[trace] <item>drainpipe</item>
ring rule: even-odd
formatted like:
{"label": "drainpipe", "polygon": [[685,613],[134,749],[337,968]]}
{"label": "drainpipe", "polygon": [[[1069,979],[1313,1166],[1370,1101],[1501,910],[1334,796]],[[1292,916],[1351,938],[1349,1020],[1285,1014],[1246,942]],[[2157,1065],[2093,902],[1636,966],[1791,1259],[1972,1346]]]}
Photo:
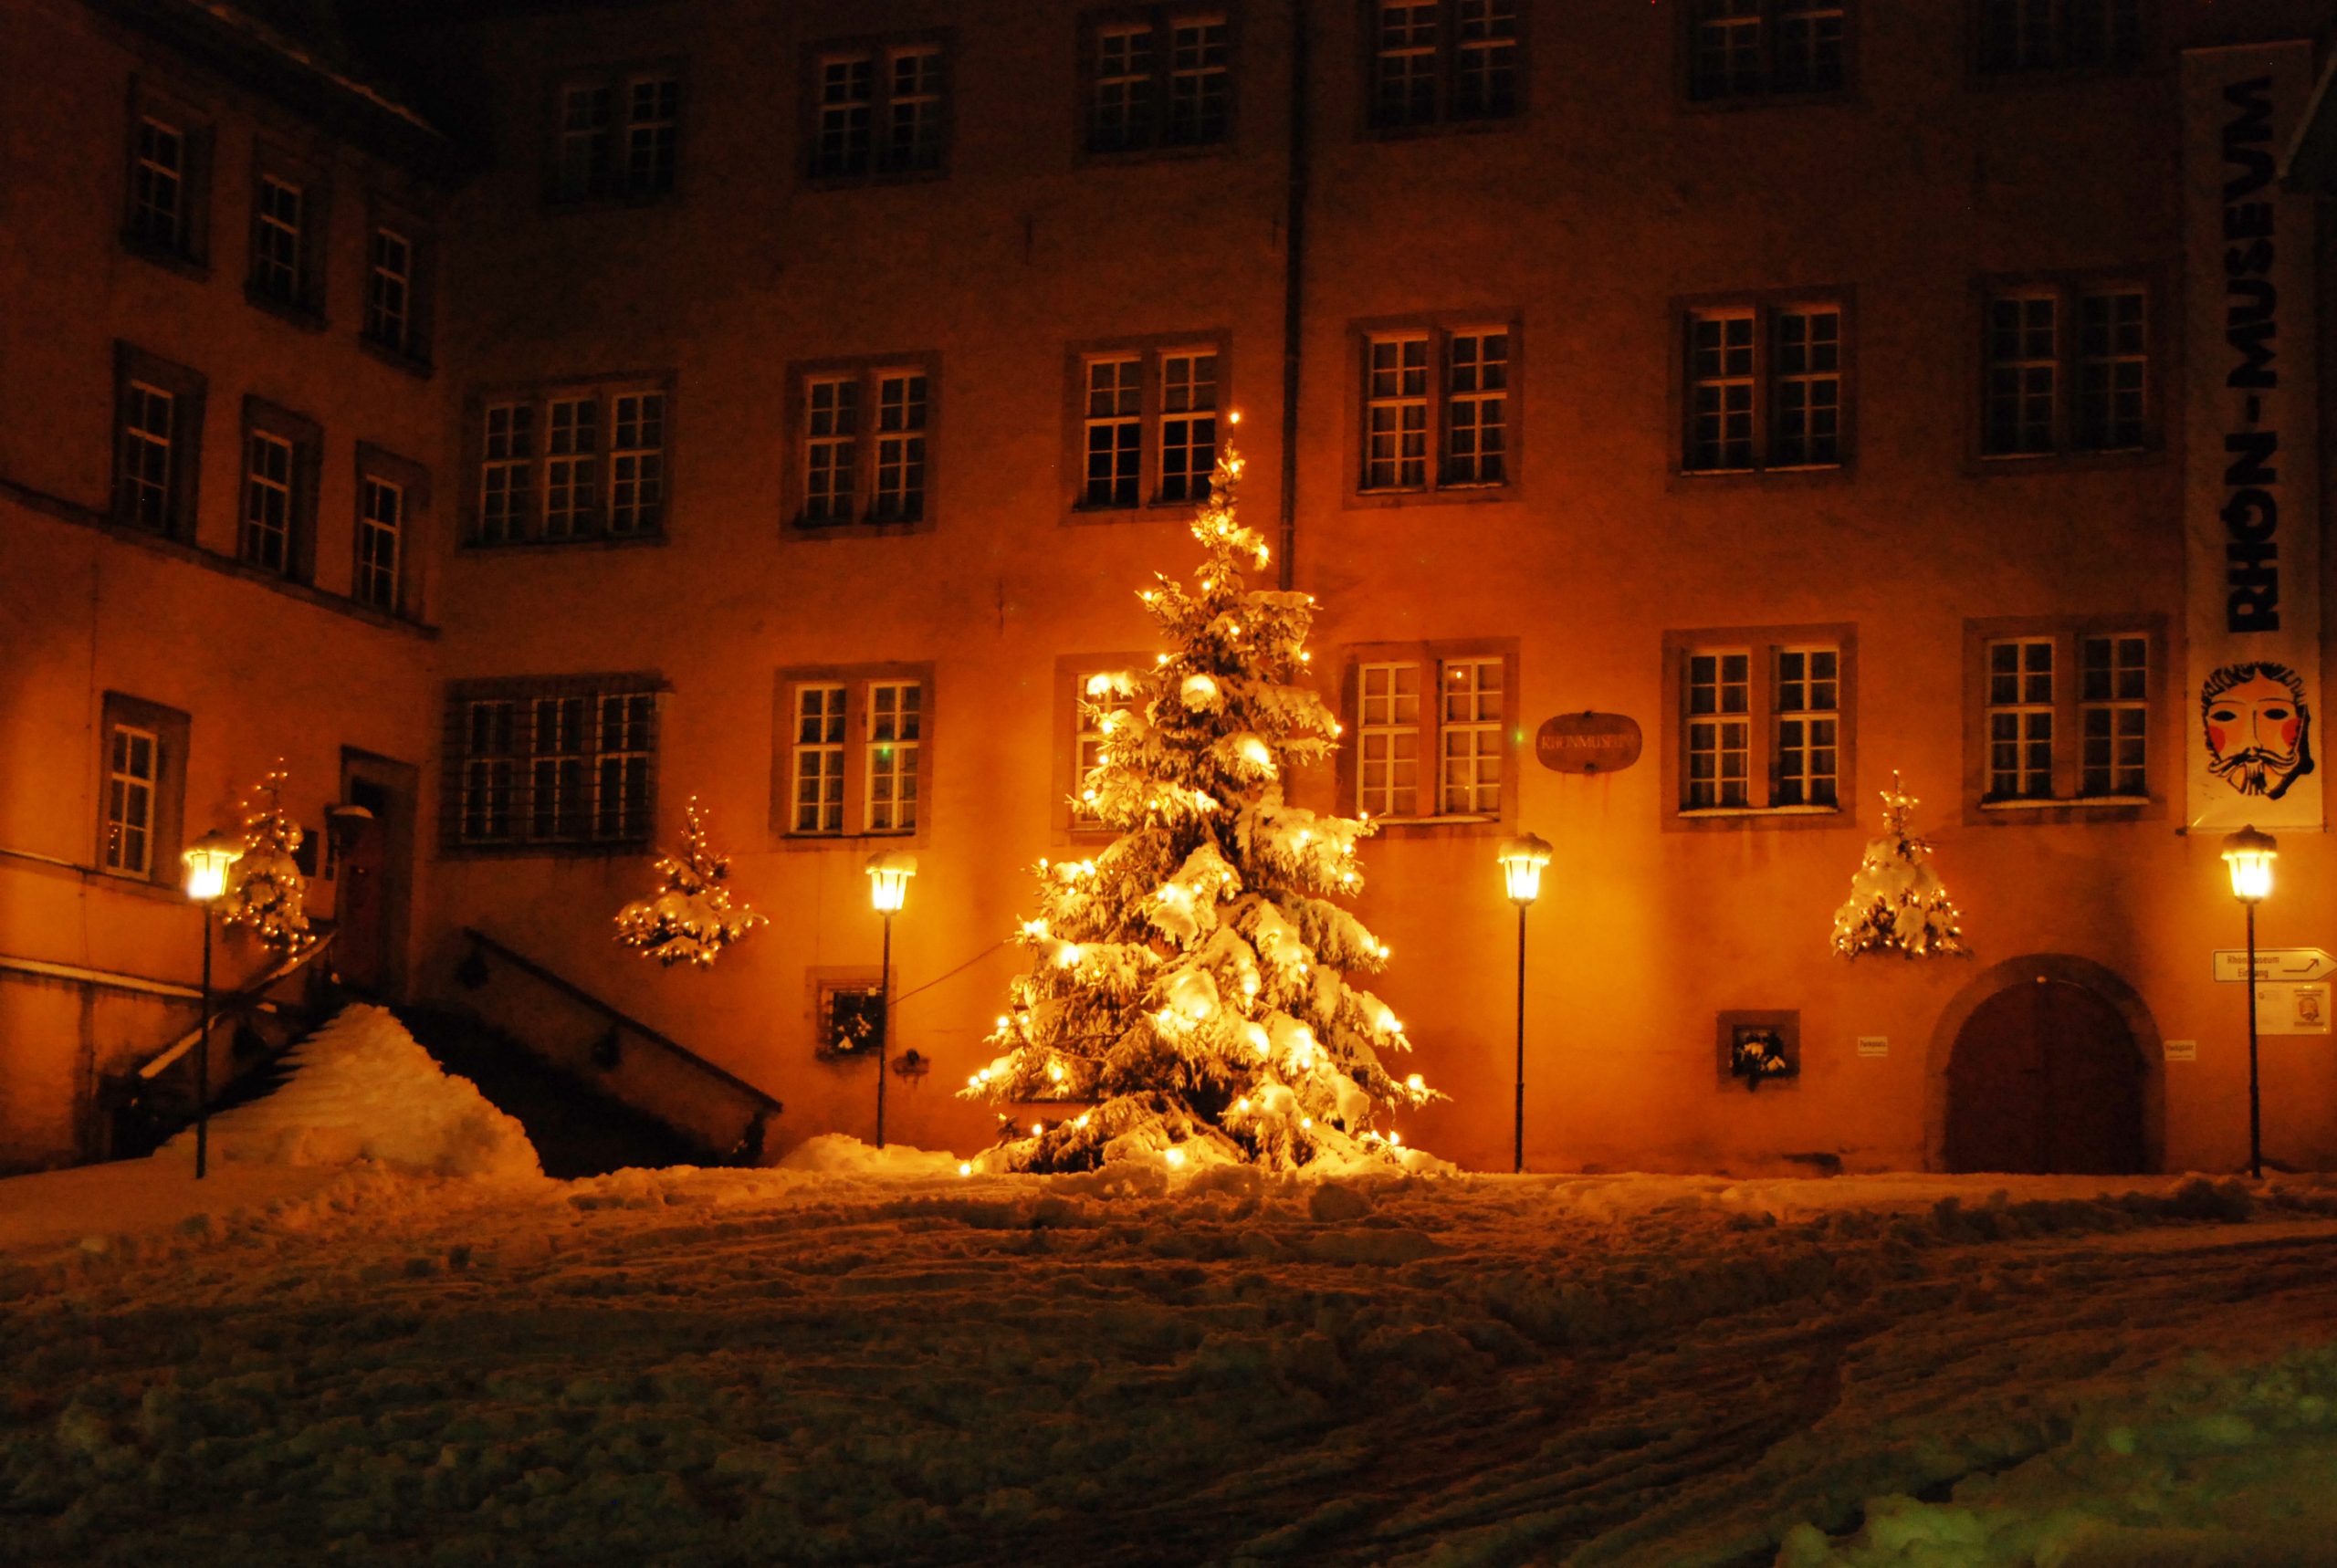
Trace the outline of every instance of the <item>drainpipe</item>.
{"label": "drainpipe", "polygon": [[1304,225],[1306,188],[1306,144],[1308,123],[1308,36],[1306,9],[1309,0],[1291,0],[1289,119],[1286,178],[1284,362],[1280,487],[1280,587],[1286,591],[1294,586],[1295,519],[1303,313]]}

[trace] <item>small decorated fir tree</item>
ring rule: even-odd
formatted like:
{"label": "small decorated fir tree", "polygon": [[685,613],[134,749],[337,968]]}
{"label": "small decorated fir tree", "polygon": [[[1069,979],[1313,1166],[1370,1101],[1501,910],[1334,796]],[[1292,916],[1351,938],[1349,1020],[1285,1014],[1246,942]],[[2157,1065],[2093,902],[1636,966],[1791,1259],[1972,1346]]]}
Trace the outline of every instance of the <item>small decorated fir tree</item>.
{"label": "small decorated fir tree", "polygon": [[1154,1155],[1170,1164],[1244,1161],[1290,1168],[1323,1159],[1395,1158],[1398,1137],[1373,1127],[1382,1112],[1431,1097],[1420,1076],[1392,1077],[1382,1054],[1410,1047],[1391,1009],[1345,977],[1378,968],[1389,953],[1335,897],[1361,888],[1355,848],[1370,825],[1287,805],[1284,784],[1295,768],[1330,757],[1340,727],[1304,677],[1312,596],[1246,589],[1242,568],[1267,564],[1268,545],[1234,518],[1234,488],[1242,462],[1227,448],[1190,529],[1206,552],[1192,589],[1164,577],[1139,596],[1169,641],[1152,669],[1092,679],[1084,706],[1103,737],[1100,761],[1081,781],[1081,806],[1119,837],[1091,858],[1038,865],[1039,912],[1019,933],[1031,958],[990,1041],[1003,1052],[960,1092],[998,1102],[1071,1101],[1075,1113],[1004,1126],[990,1165],[1051,1172]]}
{"label": "small decorated fir tree", "polygon": [[1834,951],[1850,960],[1867,953],[1897,953],[1908,958],[1967,955],[1960,932],[1960,915],[1938,876],[1928,862],[1931,842],[1911,835],[1907,822],[1917,800],[1904,792],[1895,772],[1892,786],[1881,791],[1885,810],[1884,835],[1868,843],[1860,867],[1854,874],[1850,895],[1836,913],[1832,939]]}
{"label": "small decorated fir tree", "polygon": [[741,939],[764,918],[743,904],[735,904],[727,886],[728,859],[712,852],[700,811],[694,797],[686,807],[684,852],[661,854],[655,864],[660,888],[647,899],[629,903],[616,915],[617,940],[667,966],[686,961],[701,967],[710,967],[724,947]]}
{"label": "small decorated fir tree", "polygon": [[222,906],[224,925],[247,930],[266,947],[289,956],[313,941],[305,907],[306,883],[295,859],[305,834],[285,810],[281,797],[288,778],[280,759],[241,804],[244,814],[243,852],[231,867]]}

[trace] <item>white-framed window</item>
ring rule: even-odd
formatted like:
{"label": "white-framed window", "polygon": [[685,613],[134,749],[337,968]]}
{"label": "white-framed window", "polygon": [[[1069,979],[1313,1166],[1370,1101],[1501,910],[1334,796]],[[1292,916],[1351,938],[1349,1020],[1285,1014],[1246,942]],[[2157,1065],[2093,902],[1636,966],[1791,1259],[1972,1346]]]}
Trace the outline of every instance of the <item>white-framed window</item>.
{"label": "white-framed window", "polygon": [[131,380],[126,388],[121,428],[118,511],[124,521],[160,532],[176,532],[179,486],[173,470],[178,440],[177,401],[173,392],[143,381]]}
{"label": "white-framed window", "polygon": [[931,502],[929,444],[934,433],[938,361],[931,357],[799,365],[791,370],[795,425],[795,520],[806,529],[854,524],[914,525],[928,517]]}
{"label": "white-framed window", "polygon": [[372,475],[361,475],[354,596],[360,602],[395,615],[402,610],[401,574],[406,502],[405,486]]}
{"label": "white-framed window", "polygon": [[947,60],[938,41],[910,41],[875,47],[829,47],[815,52],[812,67],[813,114],[807,171],[814,181],[829,182],[936,172],[945,162],[948,135]]}
{"label": "white-framed window", "polygon": [[1980,454],[1986,459],[2143,451],[2155,441],[2155,392],[2151,367],[2153,331],[2148,288],[2137,280],[2047,280],[2000,284],[1988,289],[1985,308],[1983,405]]}
{"label": "white-framed window", "polygon": [[1990,622],[1975,639],[1978,806],[1983,812],[2033,816],[2037,809],[2061,804],[2105,808],[2149,806],[2153,801],[2152,772],[2160,762],[2153,708],[2158,698],[2159,633],[2144,623]]}
{"label": "white-framed window", "polygon": [[792,833],[811,835],[835,835],[843,832],[848,685],[841,683],[800,684],[795,690],[791,798],[793,801]]}
{"label": "white-framed window", "polygon": [[109,726],[106,808],[103,827],[102,868],[110,873],[140,878],[151,877],[154,866],[153,843],[156,791],[160,775],[162,742],[157,731],[123,722]]}
{"label": "white-framed window", "polygon": [[1846,84],[1846,0],[1693,0],[1690,12],[1690,96],[1697,101],[1839,91]]}
{"label": "white-framed window", "polygon": [[1471,324],[1449,328],[1396,328],[1363,334],[1362,449],[1357,489],[1366,492],[1496,487],[1513,481],[1514,328],[1504,324]]}
{"label": "white-framed window", "polygon": [[664,503],[665,395],[657,392],[620,392],[614,396],[610,465],[609,533],[621,537],[652,535],[660,529]]}
{"label": "white-framed window", "polygon": [[562,84],[559,97],[552,188],[555,200],[575,202],[609,199],[650,200],[672,193],[677,178],[681,87],[677,73],[663,68],[578,78]]}
{"label": "white-framed window", "polygon": [[1391,823],[1487,822],[1508,816],[1514,789],[1513,744],[1516,710],[1514,653],[1487,644],[1371,644],[1357,650],[1348,673],[1350,739],[1344,779],[1356,810]]}
{"label": "white-framed window", "polygon": [[1085,510],[1127,509],[1146,505],[1187,505],[1206,499],[1216,459],[1224,359],[1221,345],[1204,342],[1096,350],[1076,359],[1080,407],[1078,448],[1081,479],[1074,504]]}
{"label": "white-framed window", "polygon": [[1520,7],[1518,0],[1376,0],[1372,13],[1370,123],[1376,129],[1391,130],[1514,118],[1520,110]]}
{"label": "white-framed window", "polygon": [[413,355],[416,346],[414,314],[414,248],[413,241],[398,229],[376,224],[369,236],[363,334],[370,341],[401,354]]}
{"label": "white-framed window", "polygon": [[653,827],[657,699],[654,680],[643,674],[530,678],[459,684],[449,697],[447,790],[442,820],[443,839],[450,850],[637,848],[649,842]]}
{"label": "white-framed window", "polygon": [[524,542],[558,543],[596,538],[642,538],[661,534],[668,501],[670,395],[664,388],[621,385],[572,385],[521,394],[490,394],[473,402],[477,465],[466,543],[481,545]]}
{"label": "white-framed window", "polygon": [[301,304],[305,291],[308,198],[302,185],[265,172],[258,177],[255,218],[251,286],[257,295],[279,305]]}
{"label": "white-framed window", "polygon": [[782,754],[774,757],[775,829],[789,837],[805,839],[917,834],[924,828],[929,771],[932,711],[930,667],[872,666],[781,673],[783,711],[789,716]]}
{"label": "white-framed window", "polygon": [[1817,300],[1693,308],[1684,314],[1684,436],[1681,465],[1685,474],[1839,467],[1848,456],[1847,405],[1849,368],[1846,313],[1837,301]]}
{"label": "white-framed window", "polygon": [[1185,12],[1158,8],[1145,16],[1098,25],[1092,37],[1085,145],[1091,154],[1107,154],[1161,148],[1205,146],[1225,141],[1230,128],[1231,29],[1226,15],[1214,11]]}
{"label": "white-framed window", "polygon": [[867,724],[865,791],[865,830],[872,833],[913,831],[917,824],[922,686],[917,682],[871,682],[866,688]]}
{"label": "white-framed window", "polygon": [[1676,783],[1675,819],[1820,816],[1839,812],[1850,785],[1852,630],[1842,626],[1666,632],[1665,653],[1674,710],[1666,765]]}
{"label": "white-framed window", "polygon": [[2053,797],[2056,703],[2055,643],[2050,637],[1997,639],[1987,647],[1988,798],[1994,800],[2048,799]]}
{"label": "white-framed window", "polygon": [[168,254],[183,255],[189,247],[189,140],[186,131],[179,125],[151,114],[141,114],[133,121],[130,200],[126,231],[132,242]]}
{"label": "white-framed window", "polygon": [[239,558],[249,563],[279,574],[288,570],[294,514],[297,463],[294,442],[263,429],[246,431],[243,522],[239,544]]}
{"label": "white-framed window", "polygon": [[2144,55],[2142,0],[1978,0],[1979,63],[1983,71],[2000,73],[2125,66],[2140,63]]}
{"label": "white-framed window", "polygon": [[2081,730],[2079,789],[2086,798],[2137,798],[2148,796],[2149,755],[2150,645],[2148,638],[2137,632],[2080,636],[2080,713]]}

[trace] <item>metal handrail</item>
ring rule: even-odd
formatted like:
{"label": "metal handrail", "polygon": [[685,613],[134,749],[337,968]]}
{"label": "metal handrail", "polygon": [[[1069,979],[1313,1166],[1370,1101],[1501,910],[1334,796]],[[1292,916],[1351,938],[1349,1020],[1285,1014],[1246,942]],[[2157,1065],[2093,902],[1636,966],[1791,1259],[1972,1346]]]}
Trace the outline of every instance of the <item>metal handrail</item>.
{"label": "metal handrail", "polygon": [[[262,1003],[264,992],[320,956],[331,946],[338,933],[329,933],[314,940],[275,968],[262,975],[232,995],[215,1001],[211,1024],[214,1028],[234,1013]],[[151,1082],[194,1048],[205,1030],[201,1023],[136,1070],[136,1077]]]}
{"label": "metal handrail", "polygon": [[783,1103],[776,1097],[703,1057],[666,1035],[610,1004],[573,982],[475,927],[465,926],[463,934],[477,946],[489,951],[519,969],[692,1066],[758,1101],[774,1115],[783,1112]]}

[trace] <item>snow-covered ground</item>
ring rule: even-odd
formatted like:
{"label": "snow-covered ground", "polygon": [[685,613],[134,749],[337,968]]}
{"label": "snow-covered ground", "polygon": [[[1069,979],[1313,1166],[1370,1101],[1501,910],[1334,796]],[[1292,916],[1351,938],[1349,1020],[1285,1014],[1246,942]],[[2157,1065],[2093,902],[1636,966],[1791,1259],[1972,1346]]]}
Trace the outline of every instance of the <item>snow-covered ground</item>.
{"label": "snow-covered ground", "polygon": [[[2254,1201],[2231,1183],[1991,1182],[1923,1177],[1745,1183],[1673,1177],[1388,1178],[1314,1185],[1238,1171],[1049,1178],[958,1176],[953,1163],[825,1147],[787,1170],[633,1172],[582,1182],[428,1177],[368,1165],[236,1214],[232,1184],[161,1229],[110,1234],[124,1207],[89,1216],[90,1241],[0,1240],[0,1563],[1578,1563],[1856,1565],[2310,1563],[2337,1561],[2337,1187],[2291,1182]],[[101,1171],[34,1178],[64,1212]]]}

